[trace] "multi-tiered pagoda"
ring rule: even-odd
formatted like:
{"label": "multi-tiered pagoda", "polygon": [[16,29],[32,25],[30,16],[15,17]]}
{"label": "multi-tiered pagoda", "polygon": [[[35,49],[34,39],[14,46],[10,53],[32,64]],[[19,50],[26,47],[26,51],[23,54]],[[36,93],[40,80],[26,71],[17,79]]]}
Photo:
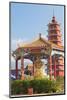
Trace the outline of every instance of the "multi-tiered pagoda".
{"label": "multi-tiered pagoda", "polygon": [[[62,34],[60,29],[60,25],[56,20],[55,15],[54,17],[53,15],[52,20],[48,25],[48,41],[49,41],[57,45],[58,46],[58,50],[57,50],[59,53],[60,48],[63,48],[62,41]],[[64,76],[64,57],[61,55],[57,54],[56,53],[54,58],[53,56],[53,62],[57,63],[56,64],[56,72],[57,76]],[[55,62],[54,60],[55,57]],[[60,52],[61,52],[61,51],[60,50]],[[54,67],[55,67],[55,66],[54,65]]]}

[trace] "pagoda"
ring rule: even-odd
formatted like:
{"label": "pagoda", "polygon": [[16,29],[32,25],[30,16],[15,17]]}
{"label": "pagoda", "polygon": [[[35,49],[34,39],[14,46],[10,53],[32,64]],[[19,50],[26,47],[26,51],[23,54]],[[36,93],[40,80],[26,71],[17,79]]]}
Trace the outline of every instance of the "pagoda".
{"label": "pagoda", "polygon": [[[55,44],[59,47],[57,50],[58,52],[60,48],[63,47],[62,42],[62,36],[60,28],[60,25],[56,20],[55,16],[53,16],[51,21],[48,25],[48,41],[49,41]],[[56,74],[58,76],[64,76],[64,57],[62,55],[56,54],[53,56],[53,62],[55,62],[53,65],[53,69],[57,70],[56,71],[55,75]],[[54,68],[55,66],[56,64],[56,68]],[[60,52],[61,52],[61,51],[60,50]]]}

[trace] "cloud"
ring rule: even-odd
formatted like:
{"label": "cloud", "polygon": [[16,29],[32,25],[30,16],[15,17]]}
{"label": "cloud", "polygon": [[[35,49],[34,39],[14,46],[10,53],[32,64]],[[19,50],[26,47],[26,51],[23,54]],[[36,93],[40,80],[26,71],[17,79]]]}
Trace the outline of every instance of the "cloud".
{"label": "cloud", "polygon": [[48,39],[46,35],[42,35],[42,39],[43,38],[47,40]]}
{"label": "cloud", "polygon": [[25,39],[18,38],[20,39],[12,39],[11,44],[11,51],[14,50],[21,45],[21,44],[26,42],[27,41],[26,37]]}

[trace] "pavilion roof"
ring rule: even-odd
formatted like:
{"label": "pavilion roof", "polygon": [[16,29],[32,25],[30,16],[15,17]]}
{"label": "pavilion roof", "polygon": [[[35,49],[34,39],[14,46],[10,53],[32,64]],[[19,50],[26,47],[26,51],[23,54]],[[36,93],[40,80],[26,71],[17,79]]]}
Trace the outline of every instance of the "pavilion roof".
{"label": "pavilion roof", "polygon": [[42,38],[38,38],[38,39],[33,41],[30,43],[22,44],[21,47],[25,48],[38,47],[44,47],[46,43],[47,44],[50,45],[50,43],[46,40],[41,37]]}
{"label": "pavilion roof", "polygon": [[[15,51],[14,50],[12,54],[14,57],[18,57],[19,60],[22,53],[22,52],[23,51],[23,54],[24,54],[24,52],[25,52],[26,55],[26,50],[29,50],[30,49],[30,50],[33,50],[31,51],[32,53],[35,52],[36,49],[36,53],[38,53],[38,51],[37,50],[44,48],[45,49],[45,46],[47,48],[47,53],[46,53],[46,49],[45,52],[46,54],[48,53],[49,54],[50,54],[52,49],[54,49],[54,50],[60,50],[60,51],[64,51],[64,47],[63,46],[61,47],[61,46],[59,46],[41,37],[41,35],[39,36],[39,38],[29,43],[26,43],[26,44],[22,44]],[[25,49],[23,50],[23,49]],[[24,51],[25,50],[25,51]]]}
{"label": "pavilion roof", "polygon": [[46,43],[48,46],[51,46],[53,50],[54,49],[63,50],[64,52],[64,47],[63,46],[59,46],[45,39],[41,37],[37,38],[39,39],[33,41],[30,43],[23,44],[22,43],[21,48],[29,48],[40,47],[44,47]]}

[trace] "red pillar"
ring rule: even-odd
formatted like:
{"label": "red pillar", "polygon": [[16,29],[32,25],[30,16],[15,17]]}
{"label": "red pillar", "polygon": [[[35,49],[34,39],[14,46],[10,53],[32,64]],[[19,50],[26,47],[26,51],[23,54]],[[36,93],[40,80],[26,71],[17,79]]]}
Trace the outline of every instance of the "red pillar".
{"label": "red pillar", "polygon": [[35,57],[33,57],[33,70],[32,73],[34,77],[34,67]]}
{"label": "red pillar", "polygon": [[25,58],[21,57],[21,79],[24,80],[24,59]]}
{"label": "red pillar", "polygon": [[52,78],[52,58],[50,54],[49,59],[49,69],[50,81]]}
{"label": "red pillar", "polygon": [[56,80],[56,57],[54,55],[54,77]]}
{"label": "red pillar", "polygon": [[16,58],[16,79],[18,79],[18,60]]}

